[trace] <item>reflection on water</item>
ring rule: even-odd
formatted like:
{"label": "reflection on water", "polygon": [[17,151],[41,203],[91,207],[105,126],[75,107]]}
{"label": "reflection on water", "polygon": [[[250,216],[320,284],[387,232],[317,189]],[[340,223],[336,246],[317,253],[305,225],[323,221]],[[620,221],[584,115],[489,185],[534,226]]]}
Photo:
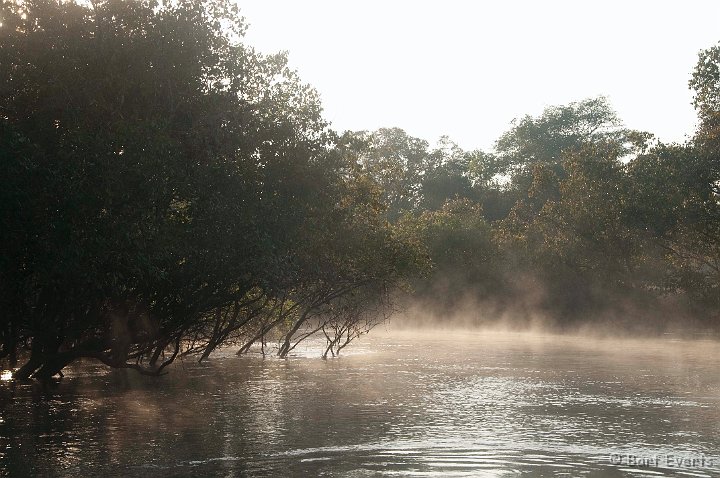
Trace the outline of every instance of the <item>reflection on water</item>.
{"label": "reflection on water", "polygon": [[0,475],[33,476],[330,476],[592,476],[720,476],[720,344],[710,341],[582,341],[575,338],[529,336],[520,334],[442,333],[411,334],[396,332],[368,337],[339,359],[320,360],[317,346],[288,360],[234,357],[232,351],[205,364],[178,363],[170,375],[155,380],[125,371],[108,371],[89,362],[71,370],[57,388],[47,391],[36,385],[0,382]]}

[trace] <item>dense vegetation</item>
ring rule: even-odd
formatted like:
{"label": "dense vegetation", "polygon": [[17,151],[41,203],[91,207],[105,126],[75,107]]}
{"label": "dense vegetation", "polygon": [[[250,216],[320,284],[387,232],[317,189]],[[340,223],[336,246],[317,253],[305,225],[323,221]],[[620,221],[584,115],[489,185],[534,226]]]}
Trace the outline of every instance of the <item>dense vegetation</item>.
{"label": "dense vegetation", "polygon": [[0,357],[13,367],[22,360],[15,377],[48,379],[76,359],[92,358],[109,365],[156,375],[180,355],[205,357],[220,345],[235,344],[241,352],[272,339],[282,357],[311,334],[324,334],[328,343],[323,355],[333,354],[389,316],[399,304],[418,303],[438,315],[448,315],[461,304],[491,304],[495,315],[510,309],[518,322],[539,313],[561,326],[615,316],[646,324],[658,313],[718,324],[720,306],[720,46],[703,52],[691,80],[700,121],[697,135],[686,144],[662,144],[646,133],[625,129],[604,98],[589,99],[516,120],[492,152],[464,151],[445,138],[434,147],[397,129],[335,134],[323,119],[318,95],[287,67],[284,55],[263,56],[241,41],[245,26],[236,8],[222,0],[57,2],[45,0],[2,0],[0,36],[0,200]]}

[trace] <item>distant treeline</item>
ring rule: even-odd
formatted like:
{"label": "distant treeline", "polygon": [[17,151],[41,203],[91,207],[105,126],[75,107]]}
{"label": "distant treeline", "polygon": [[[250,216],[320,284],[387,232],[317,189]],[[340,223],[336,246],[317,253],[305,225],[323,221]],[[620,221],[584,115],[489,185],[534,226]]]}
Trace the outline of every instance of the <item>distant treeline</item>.
{"label": "distant treeline", "polygon": [[338,134],[327,127],[317,93],[288,68],[284,54],[264,56],[241,41],[246,26],[234,2],[105,0],[96,1],[0,0],[0,176],[4,181],[0,193],[0,359],[20,377],[50,378],[76,359],[92,358],[111,366],[157,375],[178,356],[206,357],[220,345],[237,345],[240,352],[277,343],[272,351],[286,357],[297,343],[316,333],[327,338],[323,356],[333,355],[401,307],[416,303],[441,318],[464,304],[492,304],[493,311],[513,310],[518,321],[539,313],[560,325],[606,319],[609,315],[644,322],[665,311],[715,327],[720,320],[720,46],[702,52],[690,83],[700,121],[696,136],[686,144],[662,144],[647,133],[625,129],[604,98],[589,99],[516,120],[491,152],[464,151],[445,138],[433,146],[398,129]]}

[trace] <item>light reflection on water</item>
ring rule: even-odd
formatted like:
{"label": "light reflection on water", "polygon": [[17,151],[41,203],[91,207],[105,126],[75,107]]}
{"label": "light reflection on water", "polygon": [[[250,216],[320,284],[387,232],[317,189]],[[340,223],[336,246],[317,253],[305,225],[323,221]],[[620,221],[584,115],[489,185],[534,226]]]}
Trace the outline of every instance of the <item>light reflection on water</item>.
{"label": "light reflection on water", "polygon": [[[155,380],[125,371],[108,371],[91,363],[71,369],[59,386],[49,392],[34,384],[0,383],[0,475],[27,476],[320,476],[590,476],[720,476],[720,344],[710,341],[585,341],[568,337],[542,337],[519,334],[394,333],[374,335],[355,345],[347,356],[325,361],[317,358],[319,347],[301,349],[289,360],[254,357],[236,358],[231,350],[202,365],[186,362],[176,365],[170,375]],[[707,460],[687,467],[668,462],[667,455]],[[648,467],[628,466],[627,455],[658,459]]]}

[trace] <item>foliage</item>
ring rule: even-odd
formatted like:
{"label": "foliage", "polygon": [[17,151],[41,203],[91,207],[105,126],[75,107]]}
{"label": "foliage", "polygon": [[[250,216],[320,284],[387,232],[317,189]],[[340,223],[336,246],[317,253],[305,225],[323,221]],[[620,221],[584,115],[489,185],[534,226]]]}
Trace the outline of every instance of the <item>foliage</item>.
{"label": "foliage", "polygon": [[415,299],[426,303],[427,307],[435,308],[440,311],[451,309],[454,304],[462,303],[467,294],[483,297],[497,295],[505,285],[500,273],[499,252],[497,245],[494,241],[492,231],[483,214],[482,208],[479,204],[468,199],[454,199],[445,203],[441,209],[424,211],[419,216],[407,215],[400,220],[400,226],[408,236],[414,237],[423,246],[432,267],[431,273],[414,281],[413,288]]}
{"label": "foliage", "polygon": [[[2,355],[13,357],[27,349],[30,355],[15,376],[48,378],[77,358],[92,357],[114,367],[127,367],[156,374],[188,347],[204,356],[249,324],[277,311],[289,299],[311,311],[360,287],[387,287],[401,275],[395,265],[404,259],[387,224],[345,185],[343,160],[332,151],[334,137],[323,121],[317,94],[288,69],[284,55],[262,56],[240,42],[245,25],[235,5],[218,0],[163,3],[111,0],[90,4],[34,0],[2,3],[3,24],[0,51],[0,124],[2,169],[8,179],[2,198],[3,243],[8,248],[1,265],[3,322]],[[330,240],[339,236],[356,242],[344,244]],[[308,248],[322,239],[328,248]]]}
{"label": "foliage", "polygon": [[388,218],[394,221],[407,212],[441,208],[446,200],[462,197],[470,198],[474,196],[469,169],[470,155],[462,150],[446,137],[441,138],[436,147],[431,148],[427,141],[412,137],[399,128],[385,128],[372,132],[346,133],[341,142],[341,146],[361,170],[380,186],[384,202],[388,204]]}

